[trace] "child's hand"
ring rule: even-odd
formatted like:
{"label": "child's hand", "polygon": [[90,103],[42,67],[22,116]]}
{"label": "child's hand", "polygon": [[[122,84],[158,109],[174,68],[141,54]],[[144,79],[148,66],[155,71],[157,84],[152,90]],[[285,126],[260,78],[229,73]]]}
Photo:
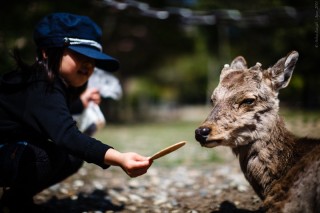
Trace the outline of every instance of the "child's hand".
{"label": "child's hand", "polygon": [[88,107],[90,101],[92,101],[98,105],[100,104],[101,100],[101,98],[99,90],[95,88],[87,88],[80,96],[81,102],[82,100],[83,105],[85,108]]}
{"label": "child's hand", "polygon": [[140,155],[136,153],[131,152],[125,153],[121,153],[113,149],[109,149],[106,153],[105,158],[105,162],[110,165],[115,165],[119,166],[126,172],[128,176],[132,177],[136,177],[145,174],[151,165],[153,161],[148,157],[145,157]]}
{"label": "child's hand", "polygon": [[150,166],[151,166],[152,162],[149,158],[139,155],[140,154],[129,152],[131,153],[123,153],[123,162],[121,166],[124,171],[131,177],[136,177],[145,174]]}

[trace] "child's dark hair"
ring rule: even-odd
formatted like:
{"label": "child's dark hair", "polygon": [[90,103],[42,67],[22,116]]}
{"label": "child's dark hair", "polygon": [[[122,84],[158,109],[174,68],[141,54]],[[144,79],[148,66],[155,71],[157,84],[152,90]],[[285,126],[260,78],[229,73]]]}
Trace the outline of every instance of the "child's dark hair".
{"label": "child's dark hair", "polygon": [[[48,85],[47,89],[52,89],[53,84],[56,77],[59,76],[60,65],[63,57],[64,47],[53,47],[55,48],[39,49],[37,51],[37,58],[35,64],[29,65],[22,60],[19,51],[15,48],[13,52],[13,56],[16,62],[17,66],[17,71],[23,72],[23,76],[26,81],[30,77],[37,79],[39,75],[43,75],[44,72],[48,81]],[[86,89],[87,83],[80,87],[76,88],[69,87],[69,93],[71,99],[75,99],[79,97],[82,92]],[[46,57],[43,57],[45,53]]]}
{"label": "child's dark hair", "polygon": [[[38,48],[37,54],[37,58],[35,62],[31,65],[26,64],[22,59],[18,50],[16,49],[13,50],[13,56],[16,62],[17,66],[17,70],[19,70],[23,72],[27,72],[31,75],[36,76],[40,73],[46,73],[46,74],[49,84],[52,84],[54,80],[59,74],[60,64],[62,59],[64,48],[62,47],[53,47],[55,48],[39,49]],[[46,56],[47,57],[43,57],[43,52]]]}

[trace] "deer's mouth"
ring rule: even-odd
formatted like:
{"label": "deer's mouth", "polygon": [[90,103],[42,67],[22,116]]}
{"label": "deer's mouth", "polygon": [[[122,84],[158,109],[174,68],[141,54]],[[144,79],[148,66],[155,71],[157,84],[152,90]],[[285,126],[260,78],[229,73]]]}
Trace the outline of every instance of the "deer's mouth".
{"label": "deer's mouth", "polygon": [[209,140],[203,141],[200,142],[201,146],[209,148],[211,148],[221,145],[223,141],[222,139],[217,139],[213,140]]}

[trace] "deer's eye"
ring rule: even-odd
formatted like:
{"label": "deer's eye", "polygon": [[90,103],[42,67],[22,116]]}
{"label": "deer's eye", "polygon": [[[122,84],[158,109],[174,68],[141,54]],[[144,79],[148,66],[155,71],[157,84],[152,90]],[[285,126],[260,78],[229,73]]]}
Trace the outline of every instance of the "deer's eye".
{"label": "deer's eye", "polygon": [[240,107],[242,105],[247,105],[247,106],[251,105],[255,102],[255,98],[247,98],[241,101],[243,102],[240,103]]}

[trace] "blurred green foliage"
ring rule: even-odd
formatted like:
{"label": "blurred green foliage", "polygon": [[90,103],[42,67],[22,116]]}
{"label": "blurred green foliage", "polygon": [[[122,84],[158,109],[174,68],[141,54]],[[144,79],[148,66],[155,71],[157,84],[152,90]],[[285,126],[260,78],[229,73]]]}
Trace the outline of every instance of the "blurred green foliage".
{"label": "blurred green foliage", "polygon": [[[11,69],[15,66],[10,56],[10,51],[15,47],[20,50],[24,59],[31,64],[35,58],[35,49],[32,39],[32,32],[34,26],[40,18],[52,12],[71,12],[89,16],[102,27],[104,34],[103,41],[104,51],[120,60],[121,68],[116,74],[121,80],[125,94],[123,100],[117,106],[122,110],[133,113],[137,110],[145,114],[145,109],[152,106],[162,104],[178,105],[187,104],[203,104],[207,103],[211,93],[218,81],[219,73],[224,63],[230,63],[237,55],[242,55],[246,58],[249,65],[254,65],[257,61],[261,62],[264,68],[271,66],[278,60],[292,50],[296,50],[301,53],[290,86],[280,93],[281,100],[291,106],[319,109],[320,103],[320,91],[319,53],[318,42],[319,33],[318,0],[312,0],[246,0],[242,1],[208,0],[194,0],[140,1],[148,4],[153,10],[168,10],[168,8],[186,8],[192,11],[198,11],[200,15],[215,14],[217,18],[213,24],[186,24],[176,15],[171,15],[165,19],[151,17],[134,8],[129,7],[122,9],[111,6],[102,0],[72,0],[68,1],[56,0],[6,1],[0,9],[0,53],[1,73]],[[249,20],[248,17],[257,17],[257,20]]]}

